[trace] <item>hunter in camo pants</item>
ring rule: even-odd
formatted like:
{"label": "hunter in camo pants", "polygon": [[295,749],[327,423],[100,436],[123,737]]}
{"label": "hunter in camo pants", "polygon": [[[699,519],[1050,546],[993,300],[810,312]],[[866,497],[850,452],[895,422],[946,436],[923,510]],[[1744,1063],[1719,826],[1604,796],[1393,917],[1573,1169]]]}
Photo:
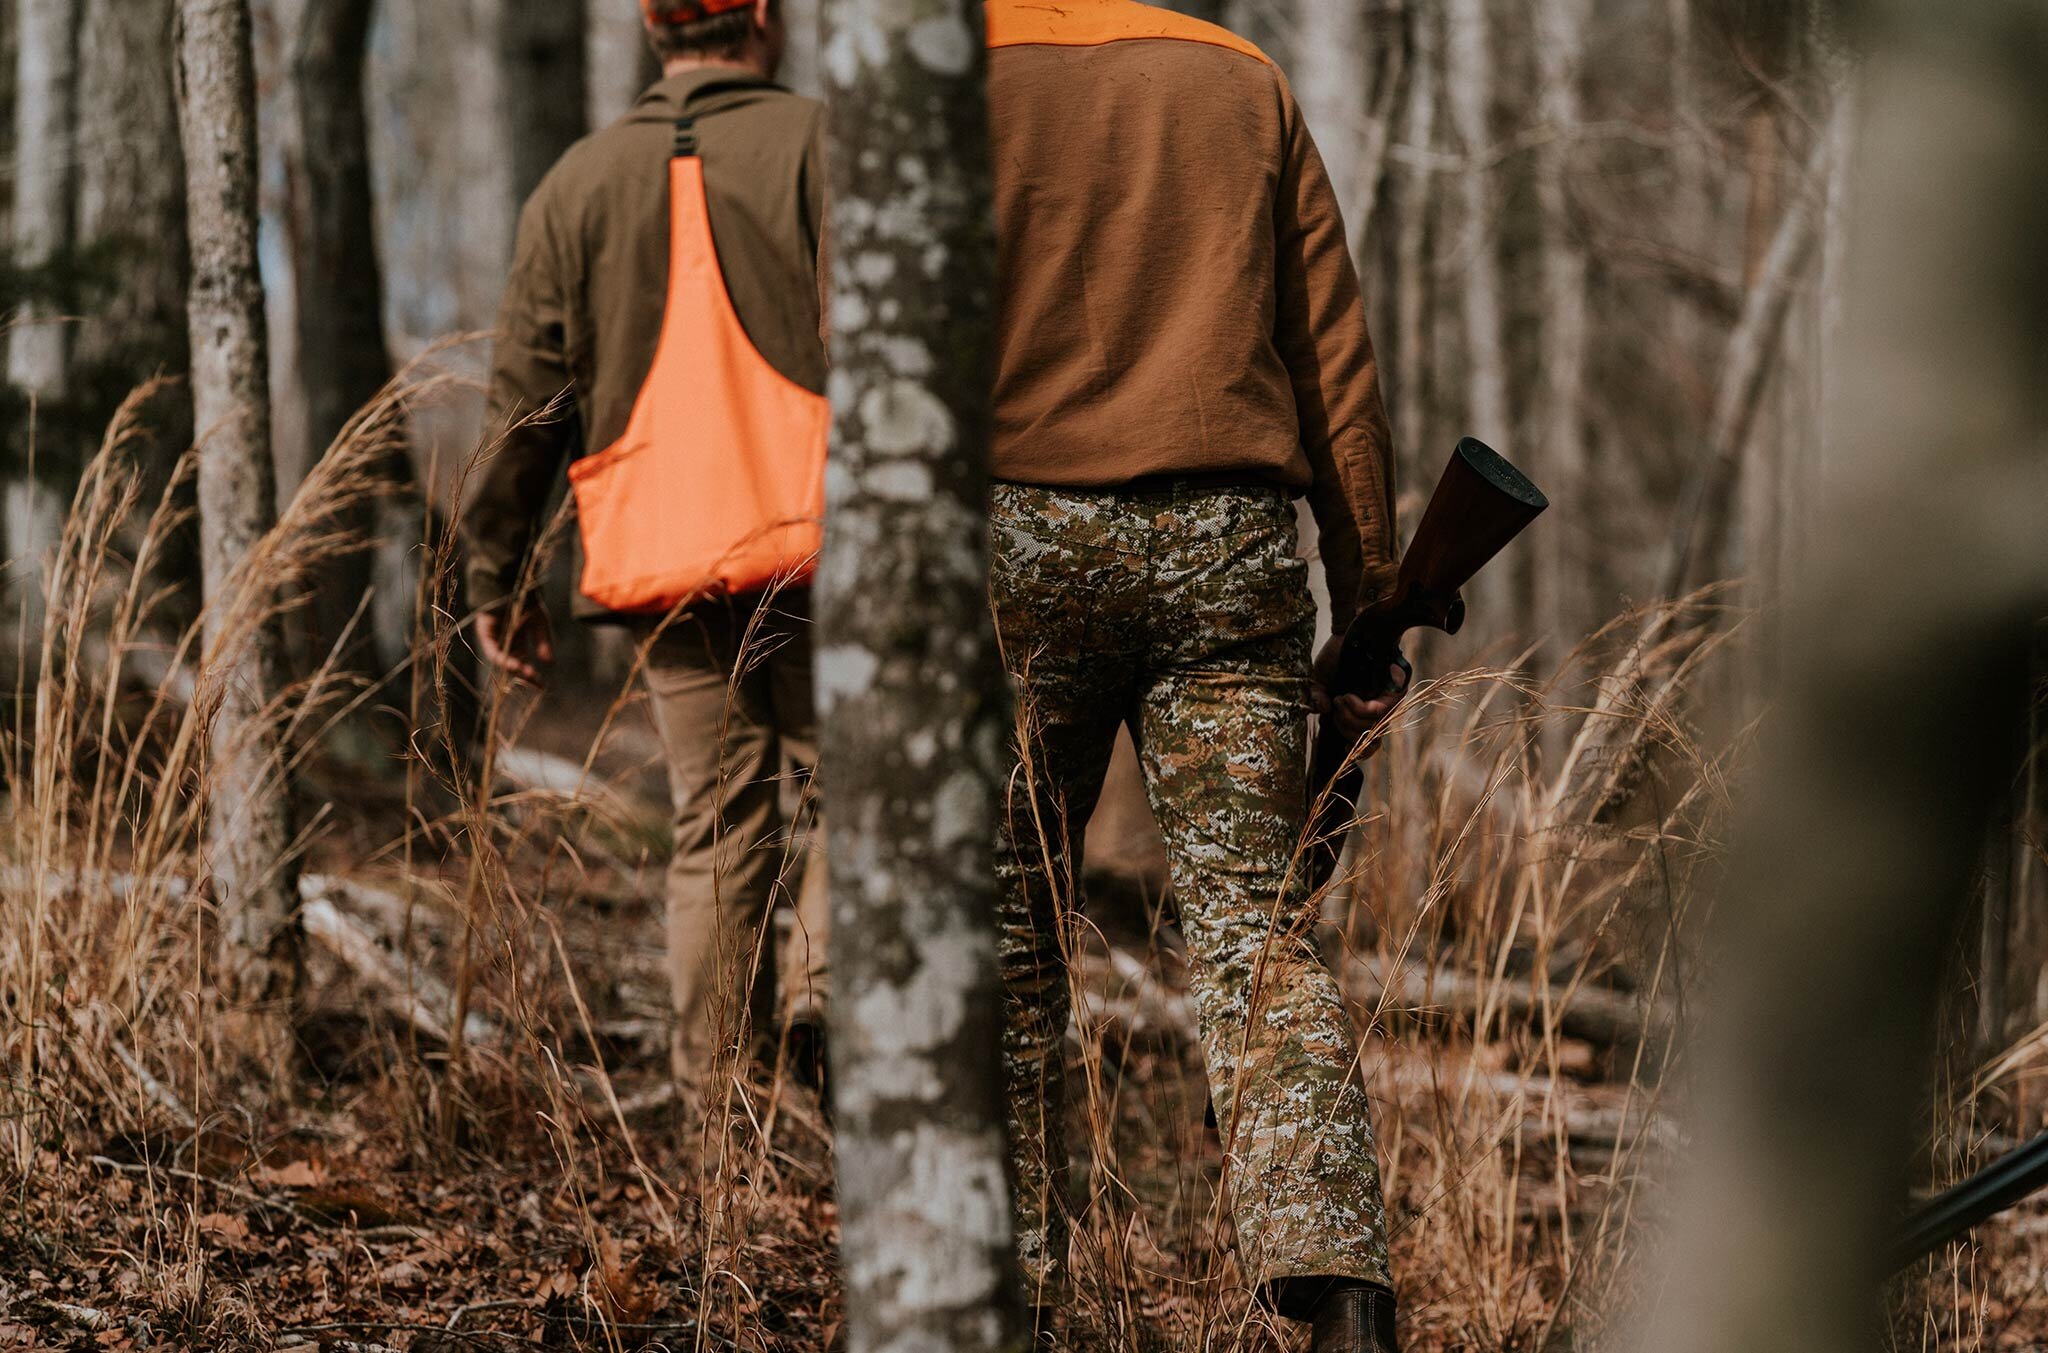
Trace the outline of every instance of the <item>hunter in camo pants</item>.
{"label": "hunter in camo pants", "polygon": [[1025,739],[1010,786],[1006,839],[1000,856],[1002,959],[1010,1007],[1005,1051],[1019,1180],[1020,1248],[1035,1299],[1050,1302],[1062,1275],[1067,1238],[1062,1052],[1070,1005],[1060,919],[1077,894],[1079,840],[1100,793],[1119,726],[1129,724],[1141,757],[1152,809],[1166,840],[1213,1101],[1227,1151],[1227,1181],[1245,1273],[1282,1315],[1303,1316],[1326,1278],[1390,1285],[1380,1178],[1354,1041],[1335,983],[1312,944],[1309,891],[1297,855],[1305,820],[1310,671],[1315,619],[1291,501],[1279,488],[1185,480],[1116,491],[1073,491],[1000,483],[993,492],[994,602],[1006,660],[1017,686]]}

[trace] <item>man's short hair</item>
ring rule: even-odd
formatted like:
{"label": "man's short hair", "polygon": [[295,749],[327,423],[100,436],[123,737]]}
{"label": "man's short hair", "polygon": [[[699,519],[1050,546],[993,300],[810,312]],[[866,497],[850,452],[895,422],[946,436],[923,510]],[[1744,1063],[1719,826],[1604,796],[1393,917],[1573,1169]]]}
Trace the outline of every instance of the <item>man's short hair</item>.
{"label": "man's short hair", "polygon": [[749,3],[738,8],[704,17],[680,19],[670,16],[676,13],[687,13],[690,6],[684,5],[673,11],[661,5],[650,5],[646,7],[648,33],[657,55],[664,61],[679,58],[718,60],[739,60],[745,56],[754,28],[754,6]]}

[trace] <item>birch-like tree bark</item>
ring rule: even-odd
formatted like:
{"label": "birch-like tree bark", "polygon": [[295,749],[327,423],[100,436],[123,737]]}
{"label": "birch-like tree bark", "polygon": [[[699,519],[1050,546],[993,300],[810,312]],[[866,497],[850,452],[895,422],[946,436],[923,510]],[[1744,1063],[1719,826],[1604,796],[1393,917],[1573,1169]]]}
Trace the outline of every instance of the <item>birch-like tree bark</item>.
{"label": "birch-like tree bark", "polygon": [[258,211],[254,81],[249,0],[179,0],[177,56],[192,265],[189,307],[194,411],[200,442],[198,481],[212,757],[208,770],[207,863],[221,922],[223,988],[232,1000],[254,1005],[293,997],[300,963],[290,784],[283,773],[281,728],[271,704],[282,689],[285,643],[273,599],[245,566],[246,558],[275,522],[275,475],[270,444],[267,333],[257,250]]}
{"label": "birch-like tree bark", "polygon": [[1579,78],[1589,15],[1587,0],[1540,0],[1536,10],[1536,57],[1539,81],[1538,112],[1547,136],[1537,151],[1537,194],[1542,245],[1543,337],[1540,356],[1539,433],[1531,455],[1552,498],[1572,507],[1540,537],[1534,621],[1554,661],[1597,619],[1588,603],[1587,570],[1581,556],[1583,520],[1598,510],[1589,495],[1584,394],[1589,338],[1587,259],[1572,212],[1571,164],[1580,118]]}
{"label": "birch-like tree bark", "polygon": [[1009,703],[988,603],[987,499],[991,435],[996,276],[982,6],[974,0],[826,0],[822,63],[831,110],[834,244],[834,435],[826,547],[817,582],[821,774],[831,812],[834,996],[832,1019],[839,1189],[851,1350],[1011,1350],[1023,1345],[1004,1128],[993,865]]}
{"label": "birch-like tree bark", "polygon": [[[33,268],[62,257],[73,246],[76,65],[79,15],[76,0],[19,0],[15,16],[15,75],[13,189],[11,236],[15,266]],[[64,390],[69,343],[67,327],[48,304],[40,304],[20,315],[7,337],[7,381],[42,400],[60,396]]]}

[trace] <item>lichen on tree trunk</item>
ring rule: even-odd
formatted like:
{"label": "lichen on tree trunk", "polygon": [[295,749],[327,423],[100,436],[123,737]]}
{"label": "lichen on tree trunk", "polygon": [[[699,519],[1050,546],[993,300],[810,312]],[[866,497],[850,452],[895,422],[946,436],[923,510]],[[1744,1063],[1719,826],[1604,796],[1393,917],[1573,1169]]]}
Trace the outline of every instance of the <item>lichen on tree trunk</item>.
{"label": "lichen on tree trunk", "polygon": [[207,867],[220,914],[222,987],[231,1000],[253,1004],[290,999],[297,983],[298,931],[290,785],[284,774],[281,727],[271,704],[284,685],[283,637],[273,598],[244,562],[275,523],[275,475],[270,445],[267,343],[262,280],[258,269],[256,151],[250,17],[247,0],[179,0],[177,69],[192,267],[189,306],[195,424],[199,439],[198,492],[205,615],[205,669],[202,690],[209,701],[211,758],[207,773]]}
{"label": "lichen on tree trunk", "polygon": [[995,269],[981,6],[973,0],[831,0],[820,61],[833,113],[834,434],[826,547],[817,582],[823,790],[832,815],[835,1001],[832,1015],[840,1194],[852,1350],[989,1350],[1021,1347],[1001,1101],[1000,1020],[992,865],[1007,722],[1007,694],[988,607],[987,493],[995,314]]}

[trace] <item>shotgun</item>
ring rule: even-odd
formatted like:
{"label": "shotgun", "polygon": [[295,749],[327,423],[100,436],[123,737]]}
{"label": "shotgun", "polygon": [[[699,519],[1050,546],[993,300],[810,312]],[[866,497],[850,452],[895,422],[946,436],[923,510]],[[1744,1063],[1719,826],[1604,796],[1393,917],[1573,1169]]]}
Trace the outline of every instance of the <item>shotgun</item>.
{"label": "shotgun", "polygon": [[[1391,690],[1390,668],[1406,665],[1401,643],[1408,630],[1426,627],[1456,635],[1466,619],[1462,588],[1549,507],[1548,500],[1525,475],[1485,444],[1468,437],[1459,443],[1420,521],[1390,593],[1358,616],[1346,631],[1329,693],[1374,698]],[[1325,719],[1311,762],[1310,881],[1319,890],[1334,872],[1345,837],[1355,818],[1364,775],[1352,744]]]}
{"label": "shotgun", "polygon": [[1887,1250],[1887,1267],[1894,1271],[1910,1265],[1989,1218],[2016,1206],[2048,1186],[2048,1135],[2043,1135],[1914,1210]]}

